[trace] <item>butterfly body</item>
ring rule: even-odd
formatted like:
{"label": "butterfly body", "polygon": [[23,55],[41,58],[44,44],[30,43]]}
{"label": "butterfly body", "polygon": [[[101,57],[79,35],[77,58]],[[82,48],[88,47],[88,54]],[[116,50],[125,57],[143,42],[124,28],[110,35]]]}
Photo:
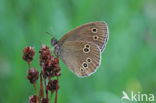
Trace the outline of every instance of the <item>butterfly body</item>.
{"label": "butterfly body", "polygon": [[102,53],[104,49],[108,40],[108,28],[106,23],[102,22],[91,22],[78,27],[74,29],[66,34],[58,41],[55,40],[57,39],[52,39],[52,44],[54,48],[54,52],[56,56],[60,57],[64,63],[68,66],[70,70],[80,77],[85,77],[90,75],[96,71],[101,62],[101,51]]}

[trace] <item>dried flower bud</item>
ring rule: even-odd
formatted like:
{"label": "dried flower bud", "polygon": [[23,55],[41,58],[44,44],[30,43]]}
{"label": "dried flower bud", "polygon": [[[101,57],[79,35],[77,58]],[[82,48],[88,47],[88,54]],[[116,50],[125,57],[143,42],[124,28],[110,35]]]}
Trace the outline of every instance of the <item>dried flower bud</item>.
{"label": "dried flower bud", "polygon": [[36,103],[36,95],[31,95],[33,96],[29,97],[29,103]]}
{"label": "dried flower bud", "polygon": [[51,61],[52,60],[47,61],[43,66],[43,71],[42,69],[43,75],[45,78],[51,76],[49,77],[55,76],[54,69],[55,68],[52,62]]}
{"label": "dried flower bud", "polygon": [[25,47],[23,50],[23,59],[29,63],[32,61],[35,54],[35,52],[33,48],[31,47]]}
{"label": "dried flower bud", "polygon": [[57,84],[57,80],[51,80],[49,81],[47,86],[48,90],[52,91],[56,90]]}
{"label": "dried flower bud", "polygon": [[41,98],[41,103],[49,103],[49,99],[47,98]]}
{"label": "dried flower bud", "polygon": [[44,78],[56,76],[60,76],[60,73],[59,60],[58,58],[54,58],[51,54],[51,52],[49,48],[50,47],[48,47],[44,45],[42,45],[40,52],[39,50],[40,56],[40,60],[39,58],[40,64],[42,67],[42,73],[44,77]]}
{"label": "dried flower bud", "polygon": [[37,68],[31,68],[33,69],[29,69],[27,77],[29,79],[30,83],[34,83],[37,79],[38,81],[38,76],[39,74],[37,70],[35,69]]}
{"label": "dried flower bud", "polygon": [[40,58],[39,60],[41,67],[46,61],[51,59],[51,52],[49,48],[50,47],[48,47],[44,45],[42,45],[40,52],[39,50],[40,56]]}
{"label": "dried flower bud", "polygon": [[54,70],[55,76],[60,76],[61,75],[60,70],[61,70],[59,64],[55,64],[54,66]]}
{"label": "dried flower bud", "polygon": [[58,58],[54,58],[53,60],[54,64],[59,64],[59,59]]}
{"label": "dried flower bud", "polygon": [[56,72],[55,74],[56,76],[60,76],[61,74],[60,70],[59,72]]}

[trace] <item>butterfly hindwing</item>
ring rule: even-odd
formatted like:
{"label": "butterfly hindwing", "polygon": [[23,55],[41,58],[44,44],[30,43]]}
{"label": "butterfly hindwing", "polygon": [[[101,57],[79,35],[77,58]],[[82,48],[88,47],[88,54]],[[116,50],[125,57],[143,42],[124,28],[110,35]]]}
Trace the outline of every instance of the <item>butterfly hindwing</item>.
{"label": "butterfly hindwing", "polygon": [[63,61],[70,69],[73,73],[74,72],[77,76],[82,77],[88,76],[96,71],[98,66],[100,65],[101,60],[99,59],[101,59],[100,55],[101,57],[101,52],[99,48],[99,47],[94,44],[89,42],[79,41],[66,41],[68,42],[63,42],[65,43],[61,46],[61,50],[60,57]]}

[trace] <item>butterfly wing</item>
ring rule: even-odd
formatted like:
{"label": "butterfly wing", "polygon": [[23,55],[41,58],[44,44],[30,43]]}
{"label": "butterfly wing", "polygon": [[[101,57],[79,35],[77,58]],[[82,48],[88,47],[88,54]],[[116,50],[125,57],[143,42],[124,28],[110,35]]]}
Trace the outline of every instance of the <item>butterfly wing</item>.
{"label": "butterfly wing", "polygon": [[64,43],[66,41],[85,41],[95,43],[100,48],[101,52],[103,51],[107,43],[109,34],[108,31],[108,27],[106,23],[98,21],[99,22],[93,22],[85,24],[76,28],[69,32],[60,39],[60,43],[61,43],[60,45]]}
{"label": "butterfly wing", "polygon": [[69,67],[71,71],[75,73],[77,76],[81,77],[85,77],[90,75],[95,72],[100,64],[101,60],[100,59],[101,53],[99,47],[92,43],[80,41],[68,41],[63,44],[61,48],[61,52],[60,57],[65,64]]}

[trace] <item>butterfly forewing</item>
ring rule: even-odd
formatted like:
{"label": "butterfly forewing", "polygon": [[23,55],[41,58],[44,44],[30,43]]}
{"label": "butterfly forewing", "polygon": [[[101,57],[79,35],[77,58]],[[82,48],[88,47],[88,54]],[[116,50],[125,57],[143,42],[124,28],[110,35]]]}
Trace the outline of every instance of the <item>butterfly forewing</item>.
{"label": "butterfly forewing", "polygon": [[108,31],[108,27],[106,23],[102,22],[90,22],[92,23],[88,23],[80,26],[76,28],[69,32],[61,38],[60,43],[61,46],[64,42],[69,41],[84,41],[91,42],[97,45],[98,47],[99,45],[100,50],[103,51],[107,43],[109,34]]}
{"label": "butterfly forewing", "polygon": [[96,71],[98,66],[100,65],[100,61],[101,57],[100,59],[101,53],[99,47],[92,43],[81,41],[67,41],[66,43],[65,41],[61,48],[61,53],[60,57],[63,61],[70,69],[73,72],[78,76],[81,77],[85,77],[90,75]]}

